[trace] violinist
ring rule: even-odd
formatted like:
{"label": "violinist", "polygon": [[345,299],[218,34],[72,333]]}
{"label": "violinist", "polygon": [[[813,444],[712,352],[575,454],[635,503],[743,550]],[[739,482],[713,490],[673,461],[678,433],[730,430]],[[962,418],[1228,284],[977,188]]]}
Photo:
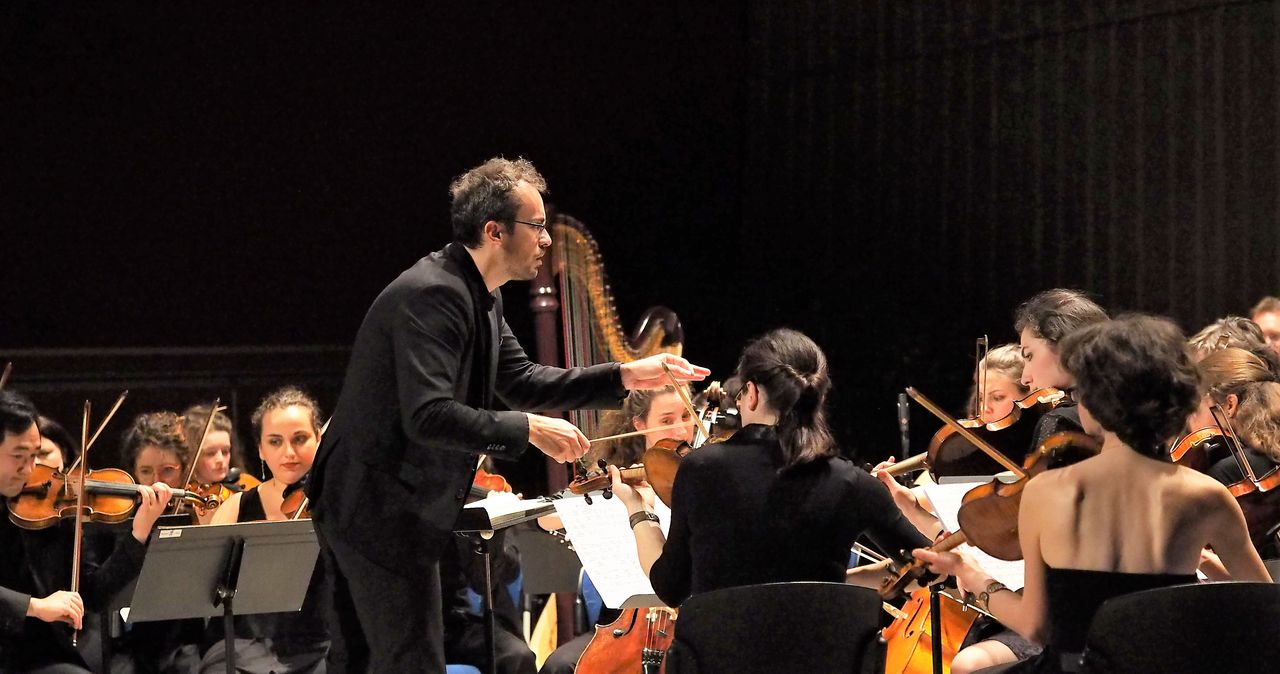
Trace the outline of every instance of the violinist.
{"label": "violinist", "polygon": [[[622,408],[607,415],[601,431],[602,437],[633,431],[646,431],[643,435],[602,442],[600,448],[593,447],[587,456],[591,464],[601,459],[614,466],[627,467],[639,462],[645,451],[664,439],[673,439],[688,443],[693,441],[694,428],[691,416],[674,387],[669,385],[659,389],[631,391],[623,402]],[[543,664],[541,674],[569,674],[575,671],[577,662],[594,636],[594,630],[588,630],[556,649]],[[598,624],[610,624],[621,614],[615,609],[604,608],[599,619]],[[651,489],[640,488],[647,507],[653,507],[654,497]],[[687,427],[652,431],[646,430],[671,426],[682,422],[690,423]]]}
{"label": "violinist", "polygon": [[[1276,374],[1261,354],[1229,346],[1211,353],[1197,364],[1204,392],[1195,410],[1188,418],[1186,430],[1191,432],[1204,428],[1217,427],[1219,422],[1214,417],[1211,407],[1216,404],[1238,432],[1247,457],[1256,475],[1262,475],[1276,467],[1270,454],[1280,454],[1280,446],[1268,430],[1280,423],[1280,409],[1272,408],[1269,384],[1276,385]],[[1214,456],[1207,472],[1225,485],[1231,485],[1245,478],[1234,456]]]}
{"label": "violinist", "polygon": [[846,571],[851,546],[864,532],[887,550],[928,543],[893,506],[890,497],[869,475],[841,456],[827,425],[824,407],[830,385],[825,354],[809,337],[791,329],[776,329],[751,341],[742,352],[735,374],[742,383],[735,396],[743,427],[727,441],[703,447],[683,458],[673,486],[670,538],[666,540],[639,492],[621,481],[617,467],[609,467],[614,491],[630,513],[640,562],[659,597],[670,606],[679,606],[689,595],[727,587],[773,582],[802,581],[846,582],[876,588],[885,575],[883,567],[875,564]]}
{"label": "violinist", "polygon": [[[139,573],[152,527],[168,503],[170,494],[167,484],[139,489],[141,502],[127,531],[112,534],[108,554],[98,558],[99,544],[85,545],[79,594],[59,589],[70,587],[73,535],[71,523],[32,531],[17,528],[7,517],[0,524],[0,672],[88,672],[86,661],[71,645],[69,628],[82,629],[86,611],[100,610],[111,597]],[[41,444],[36,409],[28,399],[11,389],[0,390],[0,492],[6,499],[18,496],[30,475]],[[82,644],[95,641],[81,636]]]}
{"label": "violinist", "polygon": [[183,481],[189,453],[183,428],[183,418],[174,413],[163,411],[140,414],[135,420],[124,436],[122,453],[139,485],[150,485],[160,481],[166,484],[179,484]]}
{"label": "violinist", "polygon": [[38,425],[41,438],[41,446],[36,458],[37,465],[45,465],[60,471],[71,466],[78,455],[75,441],[69,432],[57,422],[48,417],[41,415],[38,420]]}
{"label": "violinist", "polygon": [[[183,412],[183,430],[195,463],[194,468],[188,464],[187,471],[191,476],[191,483],[187,488],[205,495],[217,495],[220,501],[226,501],[232,494],[258,484],[256,480],[242,472],[232,484],[223,484],[231,467],[242,468],[239,464],[239,443],[230,418],[220,411],[215,414],[211,424],[208,423],[210,406],[205,404],[191,406]],[[199,514],[199,519],[202,524],[211,522],[213,511]],[[199,448],[194,446],[201,441],[202,434],[205,438]],[[208,434],[203,433],[208,425]]]}
{"label": "violinist", "polygon": [[1268,349],[1267,342],[1261,329],[1254,321],[1238,316],[1227,316],[1207,325],[1188,340],[1188,347],[1192,350],[1194,359],[1198,361],[1215,351],[1230,347],[1234,347],[1252,351]]}
{"label": "violinist", "polygon": [[1280,297],[1268,296],[1259,301],[1251,310],[1251,318],[1260,328],[1268,345],[1276,354],[1280,356]]}
{"label": "violinist", "polygon": [[[270,478],[253,488],[234,494],[218,508],[212,520],[213,524],[289,519],[289,515],[281,510],[285,489],[303,478],[311,467],[317,446],[322,417],[319,406],[314,399],[296,387],[286,386],[267,395],[253,412],[252,421],[260,457],[270,472]],[[311,582],[302,610],[297,613],[236,617],[236,667],[249,671],[271,671],[280,674],[300,674],[324,671],[329,642],[324,620],[327,596],[323,589],[323,570],[309,567],[296,569],[298,573],[309,574]],[[206,648],[200,670],[212,674],[225,668],[225,644],[220,641]],[[221,628],[212,631],[221,637]]]}
{"label": "violinist", "polygon": [[994,580],[967,555],[949,552],[914,551],[934,572],[950,574],[1001,622],[1046,647],[1040,656],[1003,671],[1059,672],[1076,670],[1091,617],[1106,599],[1131,592],[1194,581],[1201,551],[1207,544],[1217,550],[1234,579],[1268,581],[1267,571],[1249,539],[1242,512],[1231,494],[1213,479],[1165,460],[1167,439],[1176,433],[1198,401],[1198,378],[1179,329],[1166,319],[1134,316],[1082,327],[1060,342],[1061,368],[1075,384],[1080,417],[1086,431],[1102,438],[1102,453],[1073,465],[1043,473],[1030,480],[1023,490],[1018,525],[1025,566],[1026,589],[1021,596]]}

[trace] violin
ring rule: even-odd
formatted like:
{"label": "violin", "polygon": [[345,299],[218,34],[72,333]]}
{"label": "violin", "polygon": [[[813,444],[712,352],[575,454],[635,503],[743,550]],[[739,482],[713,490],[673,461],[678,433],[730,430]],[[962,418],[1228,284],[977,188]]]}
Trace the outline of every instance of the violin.
{"label": "violin", "polygon": [[478,468],[473,479],[473,496],[476,488],[485,490],[485,497],[490,492],[512,492],[513,490],[510,484],[500,475],[486,471],[482,468]]}
{"label": "violin", "polygon": [[[886,645],[884,674],[932,674],[932,647],[930,593],[929,589],[919,589],[913,593],[902,607],[891,612],[895,617],[894,622],[880,632]],[[982,612],[941,591],[940,614],[941,630],[940,641],[942,651],[943,673],[950,672],[950,663],[959,651],[967,635]]]}
{"label": "violin", "polygon": [[1276,466],[1261,476],[1255,473],[1244,448],[1239,442],[1229,419],[1216,403],[1211,409],[1214,417],[1219,424],[1219,432],[1244,477],[1240,480],[1227,486],[1228,490],[1236,499],[1245,517],[1248,532],[1255,547],[1262,551],[1275,541],[1271,530],[1280,520],[1280,488],[1280,465]]}
{"label": "violin", "polygon": [[[673,485],[680,459],[693,450],[689,443],[674,439],[661,439],[644,452],[641,463],[631,467],[619,469],[621,479],[631,485],[643,481],[648,483],[662,502],[670,506]],[[600,469],[576,477],[568,488],[571,494],[580,495],[599,490],[604,490],[606,498],[611,498],[612,494],[610,490],[611,478],[601,465]]]}
{"label": "violin", "polygon": [[1075,463],[1097,455],[1101,448],[1096,439],[1082,433],[1066,431],[1051,435],[1025,460],[1021,476],[1009,484],[993,478],[991,482],[976,487],[964,495],[957,517],[961,529],[970,543],[996,558],[1004,560],[1017,560],[1022,558],[1018,529],[1018,515],[1022,493],[1027,482],[1035,476],[1046,471]]}
{"label": "violin", "polygon": [[[1044,414],[1071,400],[1067,391],[1053,388],[1035,390],[1014,403],[1012,410],[1002,418],[987,423],[976,417],[957,420],[958,424],[984,440],[1003,454],[1012,457],[1024,457],[1031,445],[1037,423]],[[963,475],[989,475],[1002,470],[1001,466],[960,433],[954,426],[946,424],[934,434],[925,452],[896,463],[884,469],[891,475],[898,475],[921,469],[927,469],[936,482],[939,477]]]}
{"label": "violin", "polygon": [[[189,482],[185,489],[205,499],[216,499],[219,504],[224,503],[235,493],[239,493],[258,486],[261,482],[250,474],[242,472],[239,468],[231,467],[222,481],[211,483],[200,483],[196,481]],[[202,510],[199,515],[203,517],[206,513]]]}
{"label": "violin", "polygon": [[1169,451],[1169,457],[1173,462],[1203,473],[1207,472],[1209,468],[1214,462],[1215,455],[1228,451],[1226,447],[1225,434],[1217,426],[1210,426],[1188,433],[1175,441]]}
{"label": "violin", "polygon": [[578,660],[576,670],[596,674],[657,674],[662,671],[665,655],[671,643],[678,614],[677,609],[663,607],[626,609],[610,624],[596,626],[594,635]]}
{"label": "violin", "polygon": [[[81,480],[79,472],[69,475],[37,463],[20,494],[8,501],[9,520],[22,529],[35,530],[48,528],[64,518],[76,516]],[[117,523],[126,520],[133,511],[140,488],[127,472],[113,468],[89,471],[83,481],[85,488],[84,508],[89,519],[96,522]],[[172,497],[193,506],[200,511],[217,508],[220,502],[215,497],[203,497],[193,492],[174,488]]]}

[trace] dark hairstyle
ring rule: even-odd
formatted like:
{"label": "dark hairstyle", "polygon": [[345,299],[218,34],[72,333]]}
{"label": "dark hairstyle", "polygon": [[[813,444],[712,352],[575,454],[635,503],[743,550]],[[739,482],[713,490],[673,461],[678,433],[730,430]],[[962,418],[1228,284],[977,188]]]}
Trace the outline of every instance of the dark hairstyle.
{"label": "dark hairstyle", "polygon": [[133,469],[140,451],[146,447],[153,446],[163,451],[170,451],[178,458],[184,469],[188,466],[191,458],[183,428],[183,418],[175,413],[166,411],[141,414],[136,418],[124,437],[122,453],[129,470]]}
{"label": "dark hairstyle", "polygon": [[1104,309],[1080,291],[1068,289],[1052,289],[1041,292],[1020,305],[1015,312],[1015,330],[1019,333],[1030,327],[1033,334],[1046,340],[1055,348],[1064,337],[1080,327],[1105,321],[1108,316]]}
{"label": "dark hairstyle", "polygon": [[[623,401],[621,409],[605,413],[600,432],[602,437],[634,431],[633,421],[638,418],[642,419],[648,415],[656,398],[664,394],[675,394],[675,389],[671,384],[657,389],[646,389],[630,391]],[[640,435],[626,438],[601,442],[594,446],[586,458],[588,466],[594,466],[597,460],[603,460],[608,464],[623,467],[631,466],[639,461],[647,449],[644,436]]]}
{"label": "dark hairstyle", "polygon": [[457,177],[450,185],[451,205],[450,214],[454,241],[473,249],[480,245],[482,228],[486,222],[493,220],[501,223],[507,232],[511,232],[511,222],[516,216],[518,203],[511,197],[519,182],[526,182],[541,193],[547,193],[546,181],[528,159],[507,160],[501,157],[495,157]]}
{"label": "dark hairstyle", "polygon": [[4,435],[11,434],[18,435],[26,432],[37,422],[39,414],[33,403],[23,395],[12,389],[1,389],[0,394],[0,440],[3,440]]}
{"label": "dark hairstyle", "polygon": [[1268,296],[1261,299],[1252,309],[1250,313],[1250,317],[1256,317],[1261,314],[1268,313],[1280,313],[1280,298],[1272,296]]}
{"label": "dark hairstyle", "polygon": [[[209,418],[210,405],[206,403],[189,406],[183,413],[183,428],[187,443],[192,456],[198,458],[200,454],[200,448],[198,444]],[[231,445],[229,466],[242,467],[239,463],[240,450],[239,441],[230,418],[224,413],[220,411],[214,415],[210,432],[220,431],[228,433]]]}
{"label": "dark hairstyle", "polygon": [[769,404],[779,415],[777,434],[785,459],[784,469],[838,454],[838,450],[826,421],[824,406],[827,393],[831,387],[826,358],[820,347],[803,333],[790,329],[774,329],[754,339],[745,346],[734,372],[744,386],[751,381],[766,391]]}
{"label": "dark hairstyle", "polygon": [[1266,348],[1266,339],[1260,327],[1252,320],[1237,316],[1227,316],[1207,325],[1188,340],[1188,346],[1193,350],[1207,354],[1227,347],[1237,347],[1250,350]]}
{"label": "dark hairstyle", "polygon": [[261,401],[253,413],[251,419],[254,430],[254,441],[260,446],[262,439],[262,422],[264,417],[268,412],[293,406],[299,406],[308,410],[313,433],[318,435],[322,425],[320,408],[317,402],[310,396],[297,387],[293,386],[285,386],[270,393]]}
{"label": "dark hairstyle", "polygon": [[37,421],[41,437],[51,441],[59,448],[63,461],[63,471],[68,470],[79,454],[78,442],[69,431],[56,421],[40,414]]}
{"label": "dark hairstyle", "polygon": [[1153,458],[1167,458],[1166,443],[1182,429],[1187,418],[1199,403],[1199,380],[1197,370],[1185,348],[1185,336],[1177,326],[1167,319],[1143,315],[1132,315],[1087,326],[1069,334],[1061,345],[1061,362],[1077,383],[1076,396],[1103,428],[1110,431],[1135,451]]}

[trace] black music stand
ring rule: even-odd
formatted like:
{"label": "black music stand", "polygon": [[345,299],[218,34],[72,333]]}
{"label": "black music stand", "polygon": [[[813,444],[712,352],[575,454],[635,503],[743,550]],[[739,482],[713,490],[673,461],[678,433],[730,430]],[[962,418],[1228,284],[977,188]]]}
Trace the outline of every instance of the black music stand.
{"label": "black music stand", "polygon": [[489,541],[496,532],[555,512],[554,504],[549,501],[521,501],[525,507],[513,512],[490,512],[478,503],[463,507],[453,528],[455,534],[469,536],[474,543],[476,552],[481,556],[484,572],[484,589],[480,594],[485,630],[486,647],[488,654],[488,665],[486,669],[490,674],[496,674],[496,654],[495,627],[492,596],[493,589]]}
{"label": "black music stand", "polygon": [[311,520],[297,520],[183,527],[157,528],[153,533],[129,612],[129,623],[222,616],[226,653],[226,672],[235,673],[233,616],[297,611],[301,609],[320,549]]}

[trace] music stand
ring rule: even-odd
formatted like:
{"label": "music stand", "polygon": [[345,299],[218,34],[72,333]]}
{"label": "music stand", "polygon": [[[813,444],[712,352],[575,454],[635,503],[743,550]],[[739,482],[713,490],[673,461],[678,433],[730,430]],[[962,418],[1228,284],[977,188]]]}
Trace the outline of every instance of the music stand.
{"label": "music stand", "polygon": [[555,512],[554,504],[549,501],[521,501],[517,508],[505,507],[486,509],[484,500],[462,508],[453,530],[455,534],[469,536],[475,544],[476,551],[481,556],[483,567],[484,588],[480,594],[484,622],[489,674],[496,674],[496,656],[495,627],[492,597],[493,589],[489,541],[496,532]]}
{"label": "music stand", "polygon": [[301,609],[320,549],[311,520],[239,523],[235,524],[157,528],[153,533],[129,612],[129,623],[223,616],[227,674],[235,673],[233,616],[297,611]]}

